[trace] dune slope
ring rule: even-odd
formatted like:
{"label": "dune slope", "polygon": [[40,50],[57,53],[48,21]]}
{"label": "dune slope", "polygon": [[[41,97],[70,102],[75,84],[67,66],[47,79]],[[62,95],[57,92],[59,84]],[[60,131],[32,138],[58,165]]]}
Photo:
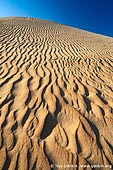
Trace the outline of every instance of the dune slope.
{"label": "dune slope", "polygon": [[64,169],[69,170],[78,168],[78,170],[85,169],[83,166],[87,165],[86,169],[91,169],[91,166],[96,165],[100,165],[102,166],[94,169],[109,169],[113,162],[113,38],[95,34],[49,21],[29,18],[1,18],[0,21],[0,169],[5,170],[35,170]]}

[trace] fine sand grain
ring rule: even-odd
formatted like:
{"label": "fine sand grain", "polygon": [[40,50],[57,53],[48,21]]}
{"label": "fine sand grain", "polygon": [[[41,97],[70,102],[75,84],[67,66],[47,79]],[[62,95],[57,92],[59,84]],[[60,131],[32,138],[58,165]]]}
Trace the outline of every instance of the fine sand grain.
{"label": "fine sand grain", "polygon": [[[0,170],[48,170],[53,169],[78,170],[87,169],[92,170],[91,166],[95,166],[99,165],[100,167],[94,169],[108,170],[113,162],[113,38],[108,37],[88,32],[67,26],[61,25],[54,22],[29,18],[1,18],[0,21]],[[83,169],[83,165],[88,167],[84,168]]]}

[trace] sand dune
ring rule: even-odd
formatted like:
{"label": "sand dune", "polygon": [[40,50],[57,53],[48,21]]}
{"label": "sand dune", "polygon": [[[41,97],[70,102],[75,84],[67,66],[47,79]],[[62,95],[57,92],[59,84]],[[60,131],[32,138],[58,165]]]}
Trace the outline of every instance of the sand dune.
{"label": "sand dune", "polygon": [[113,38],[108,37],[88,32],[48,21],[29,18],[1,18],[0,21],[0,169],[5,170],[40,170],[59,169],[72,170],[91,169],[95,165],[101,165],[92,169],[96,169],[110,169],[110,165],[113,165]]}

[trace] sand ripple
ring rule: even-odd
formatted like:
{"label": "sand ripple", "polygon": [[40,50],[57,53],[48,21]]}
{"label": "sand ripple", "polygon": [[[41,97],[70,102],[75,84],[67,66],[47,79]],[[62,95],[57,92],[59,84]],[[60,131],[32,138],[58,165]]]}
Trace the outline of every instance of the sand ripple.
{"label": "sand ripple", "polygon": [[[105,165],[111,165],[113,162],[113,58],[113,39],[109,37],[104,36],[91,33],[52,22],[48,21],[28,18],[1,18],[0,21],[0,169],[5,170],[42,170],[49,170],[51,164],[62,166],[60,169],[64,169],[64,165],[78,165],[78,170],[86,168],[79,167],[82,165],[90,165],[87,169],[91,169],[91,165],[103,165],[103,170]],[[67,169],[74,169],[76,168],[68,167]]]}

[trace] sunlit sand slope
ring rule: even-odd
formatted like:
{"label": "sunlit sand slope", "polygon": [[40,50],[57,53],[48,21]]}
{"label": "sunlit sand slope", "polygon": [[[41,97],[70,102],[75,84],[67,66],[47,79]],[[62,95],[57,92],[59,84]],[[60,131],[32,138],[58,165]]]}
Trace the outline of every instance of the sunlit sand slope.
{"label": "sunlit sand slope", "polygon": [[29,18],[1,18],[0,21],[0,169],[5,170],[41,170],[58,169],[75,170],[77,165],[77,170],[86,169],[81,166],[87,165],[87,169],[91,169],[91,166],[96,165],[101,165],[101,167],[96,169],[110,169],[110,166],[113,162],[113,38],[108,37],[91,33],[56,23],[48,21]]}

